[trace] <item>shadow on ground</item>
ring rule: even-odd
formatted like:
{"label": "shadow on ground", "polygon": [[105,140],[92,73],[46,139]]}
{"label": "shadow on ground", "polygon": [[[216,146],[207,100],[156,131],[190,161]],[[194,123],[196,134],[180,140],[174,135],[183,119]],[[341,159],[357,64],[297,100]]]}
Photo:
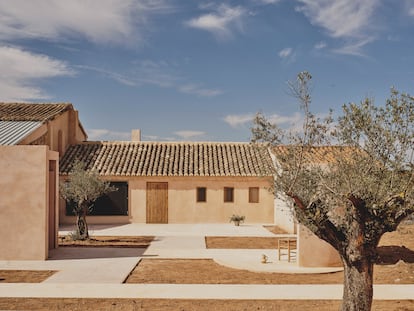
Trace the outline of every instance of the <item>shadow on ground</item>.
{"label": "shadow on ground", "polygon": [[400,260],[406,263],[414,263],[414,251],[409,249],[404,246],[381,246],[377,248],[377,258],[375,263],[379,265],[393,265],[399,262]]}
{"label": "shadow on ground", "polygon": [[60,248],[50,251],[48,260],[67,260],[84,259],[107,258],[135,257],[149,257],[144,255],[143,255],[146,249],[144,248],[126,248],[104,247],[60,247]]}

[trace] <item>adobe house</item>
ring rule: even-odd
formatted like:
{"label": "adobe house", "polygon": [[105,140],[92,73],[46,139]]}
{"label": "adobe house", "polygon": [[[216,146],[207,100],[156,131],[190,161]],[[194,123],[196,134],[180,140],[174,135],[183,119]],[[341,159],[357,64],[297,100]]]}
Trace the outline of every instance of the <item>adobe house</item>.
{"label": "adobe house", "polygon": [[[61,177],[66,178],[76,158],[85,163],[87,169],[97,171],[102,178],[111,182],[119,189],[96,202],[92,215],[88,216],[88,223],[94,224],[113,223],[228,223],[232,214],[244,215],[248,223],[274,223],[274,198],[272,193],[267,190],[272,179],[272,161],[268,148],[263,146],[257,147],[247,143],[178,142],[146,142],[138,141],[124,142],[86,142],[70,146],[61,161],[60,169]],[[61,204],[60,221],[64,224],[74,224],[74,219],[70,209]]]}
{"label": "adobe house", "polygon": [[71,104],[42,104],[0,103],[0,245],[2,250],[0,254],[0,260],[43,260],[47,258],[49,250],[57,247],[57,243],[59,200],[58,188],[59,176],[59,155],[63,153],[70,144],[86,140],[87,136],[78,118],[78,114]]}

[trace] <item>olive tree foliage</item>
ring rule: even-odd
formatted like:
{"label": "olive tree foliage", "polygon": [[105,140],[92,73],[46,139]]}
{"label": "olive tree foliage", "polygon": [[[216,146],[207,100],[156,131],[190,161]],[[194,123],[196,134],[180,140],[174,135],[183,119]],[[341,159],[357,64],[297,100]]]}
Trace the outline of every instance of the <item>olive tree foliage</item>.
{"label": "olive tree foliage", "polygon": [[[377,258],[377,246],[382,235],[386,232],[394,231],[404,218],[414,212],[414,98],[392,89],[390,97],[384,105],[376,106],[372,99],[366,99],[358,104],[352,103],[343,106],[342,114],[334,119],[332,111],[322,118],[310,112],[311,96],[311,75],[307,72],[301,72],[295,81],[289,83],[290,90],[300,103],[304,116],[302,129],[284,130],[268,121],[263,114],[257,113],[252,130],[252,142],[267,142],[275,151],[278,165],[275,175],[274,191],[276,195],[291,201],[294,218],[317,236],[332,245],[338,252],[344,265],[344,292],[342,310],[371,310],[372,300],[373,266]],[[334,160],[318,162],[311,159],[316,146],[332,146],[336,151]]]}
{"label": "olive tree foliage", "polygon": [[91,211],[94,202],[100,197],[110,192],[117,190],[116,188],[110,186],[109,182],[101,180],[97,172],[93,171],[87,171],[83,162],[76,160],[74,163],[68,178],[65,182],[60,184],[60,196],[68,203],[73,203],[73,211],[76,217],[76,231],[74,237],[84,240],[89,238],[88,227],[86,220],[86,216],[89,211]]}

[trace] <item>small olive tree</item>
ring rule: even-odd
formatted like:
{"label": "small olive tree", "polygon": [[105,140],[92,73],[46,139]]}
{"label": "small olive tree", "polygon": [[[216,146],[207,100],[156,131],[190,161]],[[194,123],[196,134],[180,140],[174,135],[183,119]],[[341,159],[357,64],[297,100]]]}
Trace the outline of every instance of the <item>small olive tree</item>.
{"label": "small olive tree", "polygon": [[109,182],[101,180],[96,172],[87,171],[84,164],[80,161],[76,160],[73,165],[72,169],[66,182],[60,184],[60,196],[68,203],[73,203],[73,211],[76,217],[76,238],[83,240],[89,238],[88,227],[86,220],[87,213],[91,210],[96,199],[110,192],[117,190],[116,188],[110,186]]}
{"label": "small olive tree", "polygon": [[[302,71],[295,82],[288,84],[294,96],[298,99],[304,112],[303,130],[283,130],[268,121],[263,114],[257,114],[252,131],[252,142],[268,142],[275,151],[279,165],[275,173],[274,191],[278,195],[292,202],[293,214],[299,223],[305,226],[317,236],[330,244],[338,251],[344,266],[344,288],[342,310],[371,310],[373,291],[373,268],[378,256],[377,247],[383,233],[394,231],[403,219],[414,212],[414,97],[392,90],[390,99],[382,106],[375,106],[372,100],[367,99],[358,104],[343,105],[343,114],[333,121],[332,112],[325,118],[318,118],[308,110],[311,102],[310,90],[311,74]],[[312,163],[311,154],[315,151],[314,146],[334,146],[337,151],[335,159],[324,163]]]}

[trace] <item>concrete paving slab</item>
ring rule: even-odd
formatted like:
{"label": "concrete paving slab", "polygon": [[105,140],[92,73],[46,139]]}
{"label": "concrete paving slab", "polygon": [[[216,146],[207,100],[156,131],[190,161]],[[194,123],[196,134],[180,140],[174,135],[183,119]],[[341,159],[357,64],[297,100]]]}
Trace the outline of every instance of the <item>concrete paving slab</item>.
{"label": "concrete paving slab", "polygon": [[[262,224],[243,224],[239,226],[235,226],[232,224],[154,224],[143,224],[131,223],[133,224],[117,225],[89,225],[89,231],[90,235],[104,235],[127,236],[131,235],[140,236],[208,236],[249,236],[253,237],[260,236],[274,236],[274,234],[264,228]],[[60,234],[66,234],[73,231],[73,226],[63,226],[59,230]]]}
{"label": "concrete paving slab", "polygon": [[[342,299],[342,285],[228,285],[211,285],[185,284],[181,285],[173,284],[56,284],[39,284],[20,283],[16,284],[0,284],[0,297],[6,297],[17,298],[21,297],[48,298],[139,298],[182,299],[252,299],[256,300],[265,299],[273,299],[278,300],[282,299],[291,300],[301,299],[308,300],[319,300],[323,299],[336,300]],[[374,285],[374,299],[383,300],[401,300],[414,299],[414,285]]]}
{"label": "concrete paving slab", "polygon": [[143,255],[145,249],[133,248],[109,248],[67,247],[60,247],[50,253],[50,259],[46,261],[0,261],[0,269],[17,270],[55,270],[58,271],[44,282],[46,283],[76,283],[80,282],[91,283],[122,283],[139,261]]}

